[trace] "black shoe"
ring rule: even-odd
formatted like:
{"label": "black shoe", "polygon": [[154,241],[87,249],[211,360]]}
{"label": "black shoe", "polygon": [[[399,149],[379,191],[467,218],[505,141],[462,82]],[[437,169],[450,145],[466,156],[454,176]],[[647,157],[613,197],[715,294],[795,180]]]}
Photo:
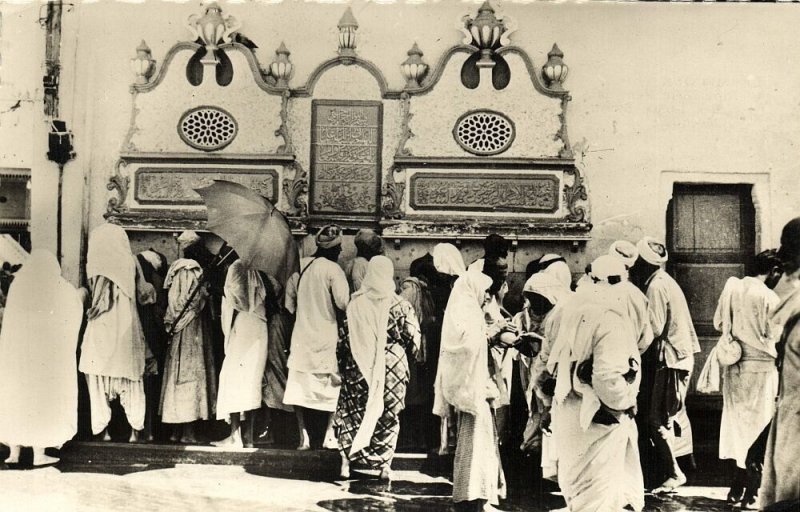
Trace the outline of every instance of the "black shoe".
{"label": "black shoe", "polygon": [[741,508],[744,510],[758,510],[757,503],[757,494],[754,494],[748,490],[744,495],[741,501]]}

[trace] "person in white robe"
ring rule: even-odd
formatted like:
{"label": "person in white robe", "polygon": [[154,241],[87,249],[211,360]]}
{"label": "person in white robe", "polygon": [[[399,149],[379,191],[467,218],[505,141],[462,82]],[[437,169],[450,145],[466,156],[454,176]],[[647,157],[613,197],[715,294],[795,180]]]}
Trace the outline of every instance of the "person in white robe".
{"label": "person in white robe", "polygon": [[755,260],[756,276],[748,276],[741,279],[734,277],[729,278],[720,297],[714,317],[714,325],[727,342],[736,342],[741,349],[741,356],[737,362],[724,368],[722,385],[723,407],[720,429],[719,454],[720,459],[734,459],[737,467],[728,496],[728,504],[733,505],[741,502],[743,506],[754,506],[760,482],[760,466],[764,460],[748,460],[748,452],[767,427],[773,416],[778,384],[778,373],[775,363],[777,355],[775,345],[780,334],[779,328],[772,323],[771,317],[779,303],[779,298],[766,282],[780,264],[773,249],[757,255]]}
{"label": "person in white robe", "polygon": [[[230,421],[230,434],[227,438],[212,444],[219,447],[228,448],[252,447],[255,410],[260,408],[262,400],[262,384],[268,350],[268,328],[265,301],[266,292],[262,277],[258,271],[248,268],[238,259],[229,267],[224,289],[222,309],[222,326],[225,337],[225,356],[220,374],[216,408],[216,419]],[[242,420],[246,423],[242,432]]]}
{"label": "person in white robe", "polygon": [[[648,308],[649,304],[646,295],[627,278],[615,287],[616,292],[623,294],[625,301],[628,318],[637,336],[637,345],[642,353],[648,348],[653,338],[653,333],[649,318]],[[628,270],[635,264],[639,254],[635,245],[627,240],[620,240],[613,243],[609,249],[609,255],[619,258]]]}
{"label": "person in white robe", "polygon": [[762,510],[800,511],[800,413],[800,216],[787,223],[782,230],[781,243],[778,255],[782,262],[784,274],[782,279],[775,289],[781,300],[772,317],[774,325],[783,326],[781,337],[777,345],[779,377],[778,398],[776,402],[776,411],[769,430],[758,506]]}
{"label": "person in white robe", "polygon": [[[434,341],[435,353],[432,363],[433,374],[433,389],[435,394],[438,362],[441,352],[441,332],[444,315],[455,281],[467,271],[462,254],[455,245],[448,243],[439,243],[433,247],[431,256],[433,267],[433,273],[437,273],[445,279],[430,279],[434,287],[433,298],[436,306],[437,328],[438,335]],[[451,453],[455,450],[458,424],[455,410],[450,407],[441,412],[445,415],[440,415],[439,442],[438,454],[443,455]]]}
{"label": "person in white robe", "polygon": [[81,348],[79,370],[86,375],[90,399],[92,431],[95,435],[104,434],[103,440],[111,440],[106,429],[111,419],[112,412],[108,402],[119,399],[131,429],[130,441],[137,441],[139,432],[143,429],[146,405],[143,380],[147,350],[136,305],[136,264],[126,232],[119,226],[106,223],[94,228],[89,237],[86,269],[92,293],[92,304],[87,313],[88,320]]}
{"label": "person in white robe", "polygon": [[556,376],[552,410],[552,427],[558,446],[558,481],[570,511],[620,511],[627,507],[638,512],[644,507],[644,490],[637,443],[637,429],[633,419],[640,378],[640,357],[633,331],[629,326],[622,297],[612,289],[624,278],[626,271],[623,264],[616,258],[606,255],[598,258],[592,264],[593,284],[581,287],[563,314],[562,324],[548,362],[550,372]]}
{"label": "person in white robe", "polygon": [[[342,235],[339,226],[329,225],[321,229],[316,238],[317,250],[314,256],[301,259],[299,273],[292,276],[287,284],[286,309],[297,314],[291,342],[291,350],[287,364],[289,371],[283,402],[294,406],[300,432],[300,444],[298,449],[307,450],[313,445],[336,448],[336,441],[332,434],[332,420],[339,396],[341,382],[336,355],[336,348],[339,336],[338,316],[343,314],[350,300],[350,289],[344,272],[337,262],[341,249]],[[318,423],[327,424],[323,435],[311,436],[306,426],[308,418],[313,416],[312,426]]]}
{"label": "person in white robe", "polygon": [[528,279],[523,288],[526,306],[515,318],[521,334],[531,332],[538,335],[538,349],[529,357],[520,357],[523,373],[522,380],[528,405],[528,418],[524,442],[530,444],[541,443],[543,478],[556,479],[556,465],[555,444],[550,429],[550,412],[552,391],[545,391],[545,382],[554,378],[547,371],[547,364],[552,347],[552,343],[556,338],[564,306],[573,295],[564,279],[547,272],[536,272]]}
{"label": "person in white robe", "polygon": [[639,414],[646,416],[639,423],[646,422],[648,434],[654,450],[654,460],[644,453],[649,474],[648,487],[652,487],[655,493],[669,492],[686,483],[686,478],[677,461],[677,457],[693,453],[692,432],[685,406],[685,400],[689,382],[694,366],[694,354],[701,351],[685,295],[676,281],[661,267],[669,260],[666,246],[655,238],[645,237],[637,243],[638,257],[630,271],[632,281],[645,291],[648,302],[648,315],[654,336],[652,342],[646,346],[640,342],[643,360],[643,377],[640,400]]}
{"label": "person in white robe", "polygon": [[483,306],[489,299],[488,290],[492,285],[492,279],[481,272],[467,271],[455,283],[444,315],[440,357],[438,366],[434,402],[434,413],[444,418],[450,414],[449,407],[453,407],[458,413],[458,438],[454,462],[453,499],[458,509],[483,510],[486,505],[496,505],[505,495],[505,482],[500,461],[497,433],[493,415],[492,402],[499,397],[499,390],[489,371],[489,342],[496,342],[502,331],[489,330],[483,315]]}
{"label": "person in white robe", "polygon": [[6,305],[5,318],[0,335],[0,442],[10,447],[10,453],[5,462],[11,464],[19,463],[20,447],[33,447],[33,466],[56,463],[59,459],[45,455],[46,447],[59,447],[73,438],[77,431],[77,413],[78,401],[76,352],[83,311],[83,307],[77,290],[63,278],[55,255],[39,249],[33,251],[11,285]]}

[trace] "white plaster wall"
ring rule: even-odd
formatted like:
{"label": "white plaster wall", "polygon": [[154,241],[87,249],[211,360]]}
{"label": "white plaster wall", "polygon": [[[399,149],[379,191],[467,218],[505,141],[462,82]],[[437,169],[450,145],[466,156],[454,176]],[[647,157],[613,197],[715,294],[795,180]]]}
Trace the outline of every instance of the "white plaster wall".
{"label": "white plaster wall", "polygon": [[[715,173],[769,173],[768,200],[759,206],[770,212],[770,223],[760,240],[763,247],[776,245],[782,224],[800,213],[794,199],[800,170],[796,145],[800,130],[797,90],[800,83],[800,46],[796,44],[796,27],[800,25],[800,10],[792,5],[731,4],[501,3],[501,11],[514,18],[518,27],[511,40],[528,51],[539,69],[554,41],[558,43],[571,70],[566,85],[574,98],[569,107],[569,135],[586,175],[595,227],[579,265],[602,252],[618,236],[634,240],[644,234],[665,235],[665,212],[658,201],[663,170],[714,181]],[[149,3],[139,4],[102,2],[81,4],[65,16],[65,31],[79,31],[74,60],[63,64],[79,75],[69,98],[79,149],[71,186],[77,194],[79,176],[88,175],[88,225],[100,223],[107,204],[105,186],[126,134],[130,106],[128,88],[132,78],[128,62],[140,40],[145,38],[159,61],[174,42],[191,37],[183,25],[187,16],[200,11],[194,3]],[[476,12],[478,3],[442,2],[413,6],[403,3],[388,5],[356,1],[352,9],[360,24],[358,54],[376,64],[384,73],[391,89],[404,86],[399,67],[412,43],[417,40],[431,66],[447,48],[460,42],[461,34],[453,28],[460,15]],[[295,69],[290,85],[299,87],[318,64],[334,56],[337,42],[335,25],[345,8],[342,4],[286,2],[223,4],[225,10],[243,21],[242,31],[259,45],[258,56],[265,63],[283,39],[290,50]],[[307,140],[299,135],[293,138],[300,160],[307,159]],[[292,119],[306,119],[304,99],[293,106]],[[463,108],[444,101],[437,107],[448,116]]]}
{"label": "white plaster wall", "polygon": [[179,136],[177,126],[183,114],[190,109],[199,106],[211,106],[224,109],[237,121],[238,129],[236,136],[230,144],[215,153],[223,154],[234,153],[246,154],[261,153],[274,153],[283,142],[283,138],[275,136],[275,131],[280,125],[281,96],[269,94],[259,88],[245,56],[242,52],[231,49],[225,51],[231,61],[234,73],[232,82],[224,87],[217,84],[213,72],[213,67],[205,69],[202,84],[193,87],[186,78],[186,66],[193,53],[189,50],[178,52],[168,66],[162,82],[150,91],[137,93],[135,101],[136,109],[129,149],[133,151],[150,152],[181,152],[202,154],[206,152],[189,147]]}
{"label": "white plaster wall", "polygon": [[461,115],[473,110],[480,109],[496,110],[506,115],[514,123],[516,136],[510,147],[496,156],[500,158],[520,158],[557,157],[563,143],[555,137],[560,128],[561,99],[546,96],[536,91],[522,58],[515,54],[505,54],[512,76],[506,89],[497,90],[492,86],[490,73],[481,73],[481,80],[477,89],[468,89],[462,85],[460,75],[463,64],[471,55],[457,52],[449,61],[441,78],[431,91],[425,94],[412,96],[410,113],[414,114],[409,126],[414,135],[405,146],[414,156],[436,156],[475,157],[461,148],[452,135],[452,130]]}

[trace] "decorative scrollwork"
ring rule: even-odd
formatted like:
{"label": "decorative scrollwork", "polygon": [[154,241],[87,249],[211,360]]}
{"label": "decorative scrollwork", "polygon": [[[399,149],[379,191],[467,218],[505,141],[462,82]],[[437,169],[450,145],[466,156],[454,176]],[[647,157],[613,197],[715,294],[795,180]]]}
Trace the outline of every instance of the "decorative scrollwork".
{"label": "decorative scrollwork", "polygon": [[405,181],[395,181],[395,173],[401,172],[400,168],[394,166],[389,170],[388,181],[382,185],[382,196],[381,209],[383,217],[387,219],[400,219],[405,216],[402,208],[402,204],[405,187]]}
{"label": "decorative scrollwork", "polygon": [[286,178],[283,183],[283,191],[287,201],[288,206],[287,215],[303,217],[308,215],[307,199],[308,191],[308,184],[307,173],[302,167],[300,163],[295,161],[290,165],[294,170],[294,177],[290,179]]}
{"label": "decorative scrollwork", "polygon": [[281,124],[275,132],[275,136],[283,137],[284,143],[277,148],[276,153],[281,154],[294,154],[294,151],[289,127],[288,114],[288,107],[290,95],[290,91],[287,89],[282,94],[282,99],[280,115],[281,120]]}
{"label": "decorative scrollwork", "polygon": [[416,135],[410,130],[410,122],[414,115],[410,111],[410,96],[406,91],[401,94],[401,100],[400,104],[401,108],[401,123],[400,138],[395,156],[412,156],[412,152],[406,148],[407,141]]}
{"label": "decorative scrollwork", "polygon": [[561,125],[555,136],[556,140],[562,140],[563,146],[559,152],[559,158],[573,158],[574,154],[572,150],[568,135],[567,124],[567,109],[568,103],[571,99],[569,95],[564,95],[561,100],[561,111],[559,115],[559,118]]}
{"label": "decorative scrollwork", "polygon": [[107,186],[107,190],[116,192],[116,196],[110,197],[107,203],[107,213],[118,213],[122,211],[126,200],[130,183],[130,177],[122,175],[122,169],[128,165],[125,160],[119,159],[115,167],[115,174],[110,177]]}
{"label": "decorative scrollwork", "polygon": [[564,198],[569,212],[566,218],[572,222],[586,222],[586,210],[584,206],[578,205],[578,201],[586,201],[588,197],[584,181],[579,170],[575,167],[569,167],[563,172],[574,177],[572,185],[565,185],[564,190]]}

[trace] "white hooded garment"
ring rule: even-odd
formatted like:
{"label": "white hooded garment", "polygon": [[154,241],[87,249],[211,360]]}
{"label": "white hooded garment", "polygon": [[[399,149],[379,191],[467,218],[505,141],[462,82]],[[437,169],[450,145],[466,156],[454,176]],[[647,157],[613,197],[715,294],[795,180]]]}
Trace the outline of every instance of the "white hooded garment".
{"label": "white hooded garment", "polygon": [[10,289],[0,339],[0,442],[10,445],[45,447],[59,446],[73,437],[77,430],[77,413],[76,350],[83,309],[78,293],[73,286],[61,277],[57,261],[51,253],[35,249],[17,275]]}

